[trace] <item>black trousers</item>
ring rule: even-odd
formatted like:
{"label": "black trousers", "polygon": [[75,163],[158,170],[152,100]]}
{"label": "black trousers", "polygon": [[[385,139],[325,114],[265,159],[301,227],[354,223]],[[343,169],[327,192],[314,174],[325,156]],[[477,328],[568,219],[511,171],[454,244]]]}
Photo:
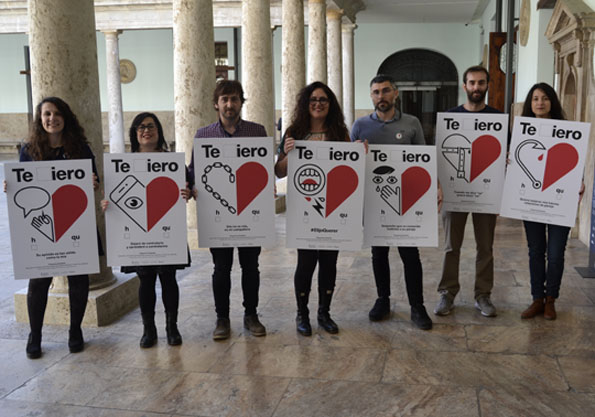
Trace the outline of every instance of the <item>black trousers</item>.
{"label": "black trousers", "polygon": [[[29,280],[27,299],[27,304],[30,326],[32,334],[41,334],[46,307],[48,299],[48,292],[53,278],[36,278]],[[89,279],[88,275],[80,275],[76,276],[68,276],[70,315],[70,329],[76,329],[80,328],[86,308],[89,289]]]}
{"label": "black trousers", "polygon": [[162,300],[166,312],[175,313],[178,311],[179,303],[179,288],[176,279],[176,270],[174,266],[166,266],[152,267],[137,267],[137,273],[140,279],[139,294],[139,301],[142,317],[150,317],[154,316],[156,301],[156,295],[155,288],[157,277],[159,277],[162,289]]}
{"label": "black trousers", "polygon": [[[212,255],[214,266],[214,271],[212,277],[212,281],[216,313],[218,318],[229,318],[231,282],[231,272],[233,261],[233,248],[211,248],[210,251]],[[238,247],[239,262],[242,270],[241,278],[241,282],[244,300],[243,303],[246,315],[253,315],[257,313],[258,297],[260,278],[258,259],[261,251],[261,247]]]}
{"label": "black trousers", "polygon": [[[397,248],[404,266],[404,274],[407,293],[410,305],[416,305],[423,304],[423,274],[418,247],[399,247]],[[372,253],[372,262],[378,297],[383,298],[387,298],[391,295],[390,286],[390,275],[389,258],[388,258],[390,247],[385,247],[373,246],[371,251]]]}
{"label": "black trousers", "polygon": [[298,254],[297,265],[294,277],[295,290],[299,293],[310,293],[313,274],[318,262],[318,287],[319,293],[329,290],[333,290],[335,286],[337,269],[336,267],[339,250],[320,250],[298,249]]}

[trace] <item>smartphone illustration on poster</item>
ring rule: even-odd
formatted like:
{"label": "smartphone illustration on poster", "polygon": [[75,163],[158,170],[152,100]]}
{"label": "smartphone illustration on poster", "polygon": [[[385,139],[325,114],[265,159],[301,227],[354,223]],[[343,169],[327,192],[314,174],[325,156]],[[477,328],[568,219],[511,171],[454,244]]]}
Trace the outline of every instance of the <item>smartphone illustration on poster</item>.
{"label": "smartphone illustration on poster", "polygon": [[132,220],[144,231],[147,232],[147,210],[145,206],[146,204],[146,191],[145,187],[137,178],[132,175],[128,175],[118,184],[110,194],[109,199],[115,204]]}

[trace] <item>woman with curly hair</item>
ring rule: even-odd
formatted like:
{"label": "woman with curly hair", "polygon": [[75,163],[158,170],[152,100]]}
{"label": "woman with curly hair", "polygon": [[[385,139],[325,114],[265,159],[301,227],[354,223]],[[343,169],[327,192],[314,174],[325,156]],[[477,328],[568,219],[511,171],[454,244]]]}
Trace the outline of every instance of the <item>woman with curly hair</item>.
{"label": "woman with curly hair", "polygon": [[[349,142],[350,138],[344,120],[344,116],[335,95],[328,86],[320,82],[315,82],[302,89],[298,95],[298,99],[290,126],[286,131],[280,145],[278,159],[275,166],[275,174],[280,178],[287,176],[287,154],[294,149],[296,140],[327,141]],[[336,334],[339,330],[337,324],[330,318],[330,307],[336,279],[337,250],[320,250],[298,249],[298,257],[294,280],[297,308],[296,328],[299,333],[305,336],[310,336],[312,331],[309,319],[308,301],[311,288],[313,274],[317,264],[319,268],[318,277],[318,283],[319,305],[317,318],[319,326],[331,334]]]}

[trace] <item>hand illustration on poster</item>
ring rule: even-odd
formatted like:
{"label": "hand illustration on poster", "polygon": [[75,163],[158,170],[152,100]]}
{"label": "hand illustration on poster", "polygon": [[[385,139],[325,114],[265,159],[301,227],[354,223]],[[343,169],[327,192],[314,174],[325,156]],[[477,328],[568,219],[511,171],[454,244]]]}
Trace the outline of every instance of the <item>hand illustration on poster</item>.
{"label": "hand illustration on poster", "polygon": [[[40,187],[34,186],[25,187],[19,190],[14,196],[14,202],[17,207],[21,208],[25,219],[32,213],[30,225],[52,242],[58,242],[60,239],[85,211],[88,203],[86,194],[80,187],[73,185],[64,185],[55,190],[51,196],[46,190]],[[47,214],[44,209],[48,210],[51,203],[52,215]]]}
{"label": "hand illustration on poster", "polygon": [[[232,214],[240,215],[244,210],[265,188],[268,182],[269,177],[266,169],[262,164],[253,161],[244,163],[234,173],[231,166],[217,161],[205,167],[201,176],[201,181],[206,191],[225,208]],[[213,186],[215,177],[220,178],[227,178],[227,181],[218,184],[216,190]],[[234,207],[234,196],[236,205]]]}
{"label": "hand illustration on poster", "polygon": [[113,190],[109,196],[110,200],[137,225],[145,232],[149,232],[168,212],[176,203],[179,199],[179,188],[173,179],[166,177],[158,177],[151,180],[146,187],[142,183],[139,179],[132,175],[127,175]]}
{"label": "hand illustration on poster", "polygon": [[[575,168],[579,161],[579,156],[577,150],[572,145],[565,143],[558,143],[547,150],[543,143],[534,139],[529,139],[520,143],[515,152],[515,159],[523,172],[530,180],[534,189],[540,189],[544,191]],[[535,164],[535,160],[539,161],[539,164]]]}
{"label": "hand illustration on poster", "polygon": [[498,139],[490,135],[482,135],[475,139],[472,144],[463,134],[456,133],[449,136],[443,141],[441,146],[443,154],[446,160],[456,172],[456,177],[471,183],[491,165],[497,160],[501,153],[502,148]]}
{"label": "hand illustration on poster", "polygon": [[399,215],[403,215],[429,190],[431,183],[431,177],[426,169],[419,167],[411,167],[402,172],[400,186],[398,178],[393,174],[395,169],[389,166],[382,165],[373,170],[374,177],[372,179],[373,183],[376,184],[376,192],[379,193],[382,199],[393,211]]}
{"label": "hand illustration on poster", "polygon": [[326,218],[331,214],[348,198],[354,193],[358,185],[358,178],[357,174],[351,167],[344,165],[340,165],[333,168],[328,172],[328,178],[319,166],[312,164],[305,164],[297,169],[294,178],[294,184],[298,192],[304,196],[304,197],[321,217]]}

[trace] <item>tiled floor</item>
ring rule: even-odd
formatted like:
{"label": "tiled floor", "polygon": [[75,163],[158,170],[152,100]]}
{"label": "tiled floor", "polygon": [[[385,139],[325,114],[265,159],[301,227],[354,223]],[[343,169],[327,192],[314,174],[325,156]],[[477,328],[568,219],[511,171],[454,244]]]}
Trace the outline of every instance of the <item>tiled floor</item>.
{"label": "tiled floor", "polygon": [[[179,347],[168,347],[165,338],[163,308],[159,301],[157,314],[159,339],[158,346],[142,351],[138,346],[142,330],[138,309],[108,327],[84,329],[87,346],[81,354],[67,353],[67,327],[44,326],[43,358],[28,361],[24,351],[29,326],[15,322],[12,294],[27,283],[12,280],[6,220],[0,221],[1,250],[0,263],[0,415],[101,416],[461,416],[595,416],[595,280],[582,279],[572,267],[587,264],[587,248],[577,240],[571,240],[566,254],[567,263],[556,321],[548,322],[540,318],[522,321],[519,316],[530,300],[525,239],[520,222],[499,218],[495,249],[496,276],[493,300],[499,311],[496,318],[484,318],[473,308],[474,241],[469,223],[461,265],[462,288],[451,316],[434,317],[434,329],[424,333],[409,323],[409,312],[402,275],[402,267],[396,251],[391,251],[392,283],[392,318],[382,323],[370,323],[366,315],[376,299],[368,250],[340,253],[336,294],[331,311],[341,330],[338,335],[326,334],[315,327],[312,338],[297,336],[294,323],[295,305],[291,283],[296,251],[283,248],[285,216],[277,216],[278,246],[261,254],[260,316],[268,331],[267,337],[255,338],[243,332],[238,265],[234,267],[232,298],[232,339],[219,343],[210,339],[215,319],[210,283],[211,265],[210,254],[205,250],[193,251],[193,266],[179,275],[181,291],[180,328],[185,343]],[[438,299],[436,288],[442,261],[440,248],[422,248],[426,305],[431,311]],[[5,219],[5,201],[0,201],[0,217]]]}

